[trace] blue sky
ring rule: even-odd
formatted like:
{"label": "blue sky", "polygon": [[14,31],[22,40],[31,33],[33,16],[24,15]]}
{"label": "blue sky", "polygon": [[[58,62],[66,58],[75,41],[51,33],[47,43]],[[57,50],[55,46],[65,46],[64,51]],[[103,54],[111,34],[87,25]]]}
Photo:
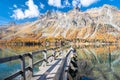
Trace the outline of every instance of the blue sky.
{"label": "blue sky", "polygon": [[81,10],[84,11],[91,8],[103,6],[105,4],[107,4],[115,6],[119,9],[120,9],[120,0],[1,0],[0,3],[0,25],[2,24],[6,24],[10,22],[22,23],[36,20],[40,15],[45,13],[48,10],[57,11],[66,12],[73,9],[75,7],[80,7]]}

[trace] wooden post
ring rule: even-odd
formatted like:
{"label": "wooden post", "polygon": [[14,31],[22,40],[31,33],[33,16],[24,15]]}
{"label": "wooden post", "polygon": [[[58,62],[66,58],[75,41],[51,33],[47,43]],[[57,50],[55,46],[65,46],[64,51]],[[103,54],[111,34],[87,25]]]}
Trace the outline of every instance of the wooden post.
{"label": "wooden post", "polygon": [[45,51],[43,53],[44,57],[43,58],[46,62],[47,60],[47,49],[45,49]]}
{"label": "wooden post", "polygon": [[33,58],[32,51],[29,56],[29,60],[30,72],[30,77],[34,76],[33,75]]}
{"label": "wooden post", "polygon": [[109,68],[111,71],[111,58],[112,60],[111,55],[110,44],[109,46],[109,51],[108,58]]}
{"label": "wooden post", "polygon": [[21,55],[21,66],[22,76],[22,80],[26,80],[25,71],[25,60],[24,55]]}
{"label": "wooden post", "polygon": [[60,47],[60,52],[59,54],[60,56],[63,52],[61,48]]}
{"label": "wooden post", "polygon": [[53,54],[53,60],[56,60],[56,51],[53,50],[52,56]]}

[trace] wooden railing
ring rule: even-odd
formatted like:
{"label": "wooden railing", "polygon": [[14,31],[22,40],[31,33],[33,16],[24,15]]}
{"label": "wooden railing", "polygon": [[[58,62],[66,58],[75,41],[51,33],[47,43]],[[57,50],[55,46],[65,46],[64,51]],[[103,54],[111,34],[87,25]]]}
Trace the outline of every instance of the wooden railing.
{"label": "wooden railing", "polygon": [[71,57],[74,53],[74,49],[73,48],[69,50],[63,62],[63,64],[60,71],[60,75],[57,77],[59,77],[58,80],[67,80],[68,78],[68,70],[70,65]]}
{"label": "wooden railing", "polygon": [[[40,50],[28,53],[26,53],[22,55],[18,55],[9,57],[3,58],[0,59],[0,64],[3,63],[4,63],[16,60],[20,60],[21,62],[21,70],[19,70],[19,71],[14,73],[8,77],[4,79],[7,80],[11,80],[21,75],[21,80],[26,80],[26,72],[29,71],[30,71],[31,76],[33,76],[33,67],[37,64],[45,60],[45,59],[46,58],[47,59],[51,57],[51,56],[55,56],[54,57],[56,56],[51,54],[50,56],[46,57],[47,56],[45,55],[45,58],[44,58],[35,62],[33,62],[33,56],[34,56],[41,53],[42,52],[46,53],[50,50],[52,50],[56,51],[59,47],[56,48],[52,48],[44,50]],[[29,64],[26,68],[25,58],[28,57],[29,57]]]}

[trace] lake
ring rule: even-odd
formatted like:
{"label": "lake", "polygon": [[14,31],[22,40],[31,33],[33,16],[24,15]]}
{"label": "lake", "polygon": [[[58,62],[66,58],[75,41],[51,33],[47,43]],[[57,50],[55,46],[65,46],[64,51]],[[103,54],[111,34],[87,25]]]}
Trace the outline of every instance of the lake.
{"label": "lake", "polygon": [[[90,77],[94,77],[97,80],[104,80],[106,78],[108,80],[117,80],[115,75],[119,76],[120,72],[120,47],[115,45],[109,45],[111,46],[107,45],[78,45],[76,46],[77,50],[78,58],[79,63],[84,60],[86,60],[89,65],[89,67],[94,68],[91,73],[93,74],[87,74],[79,70],[79,74],[80,76],[82,75],[86,75]],[[45,48],[46,47],[38,46],[14,46],[10,47],[4,47],[0,49],[0,58],[2,58],[15,55],[22,54],[28,52],[37,50],[41,49],[41,50]],[[20,70],[20,61],[18,60],[10,62],[0,64],[0,80],[4,80],[4,78],[17,71]],[[34,71],[38,71],[39,69],[38,67],[41,65],[37,65],[34,69]],[[43,57],[40,57],[43,55],[41,55],[40,54],[39,59]],[[26,62],[28,61],[26,57]],[[37,55],[36,58],[37,60]]]}
{"label": "lake", "polygon": [[100,46],[92,45],[91,46],[89,45],[85,46],[77,46],[78,60],[78,66],[79,70],[77,74],[77,76],[82,77],[82,76],[86,76],[93,79],[94,80],[120,80],[120,47],[119,47],[115,45],[110,45],[112,46],[106,45],[98,45]]}
{"label": "lake", "polygon": [[[28,52],[32,52],[33,51],[46,49],[51,48],[55,48],[55,46],[44,47],[42,46],[2,46],[4,47],[0,48],[0,58],[3,58],[16,55],[20,55],[21,53],[21,55],[27,53]],[[21,68],[20,62],[21,64],[20,60],[15,60],[13,61],[12,61],[0,64],[0,80],[4,80],[4,78],[9,76],[15,72],[20,70]],[[38,59],[42,59],[43,58],[43,54],[37,54],[39,55],[35,55],[33,58],[34,62],[38,60]],[[34,72],[38,71],[39,69],[40,64],[41,66],[41,62],[39,65],[34,66]],[[28,64],[25,66],[28,66],[29,59],[27,58],[25,58],[25,62]],[[47,56],[48,56],[53,53],[50,52],[49,51]],[[14,79],[16,80],[19,78]]]}

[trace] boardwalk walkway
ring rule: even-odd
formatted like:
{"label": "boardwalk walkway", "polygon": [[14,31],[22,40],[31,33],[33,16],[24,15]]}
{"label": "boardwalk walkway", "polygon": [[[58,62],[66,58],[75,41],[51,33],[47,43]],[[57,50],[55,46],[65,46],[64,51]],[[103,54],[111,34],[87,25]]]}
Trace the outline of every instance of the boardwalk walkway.
{"label": "boardwalk walkway", "polygon": [[[71,56],[73,53],[73,49],[62,50],[59,48],[55,48],[53,49],[41,50],[33,52],[27,53],[22,55],[18,55],[5,58],[0,59],[0,64],[3,63],[15,60],[21,60],[21,70],[17,72],[13,73],[13,74],[6,78],[4,79],[7,80],[12,80],[17,77],[20,76],[22,76],[18,79],[21,80],[67,80],[67,70],[70,62]],[[34,56],[38,54],[43,54],[44,56],[42,60],[37,60],[39,61],[33,62],[33,60]],[[33,69],[35,65],[40,63],[41,61],[42,63],[41,67],[40,65],[39,67],[39,71],[36,73],[33,72]],[[29,57],[29,64],[26,68],[25,64],[26,65],[25,61],[25,57]],[[49,56],[47,56],[47,52],[48,54],[50,50],[54,51],[51,53],[54,53]]]}
{"label": "boardwalk walkway", "polygon": [[35,80],[39,79],[40,80],[51,79],[55,78],[55,74],[57,74],[57,72],[65,57],[65,53],[63,56],[63,54],[61,55],[60,56],[56,58],[57,59],[53,61],[46,64],[48,65],[39,67],[40,70],[37,74],[33,75],[32,79],[30,80]]}

